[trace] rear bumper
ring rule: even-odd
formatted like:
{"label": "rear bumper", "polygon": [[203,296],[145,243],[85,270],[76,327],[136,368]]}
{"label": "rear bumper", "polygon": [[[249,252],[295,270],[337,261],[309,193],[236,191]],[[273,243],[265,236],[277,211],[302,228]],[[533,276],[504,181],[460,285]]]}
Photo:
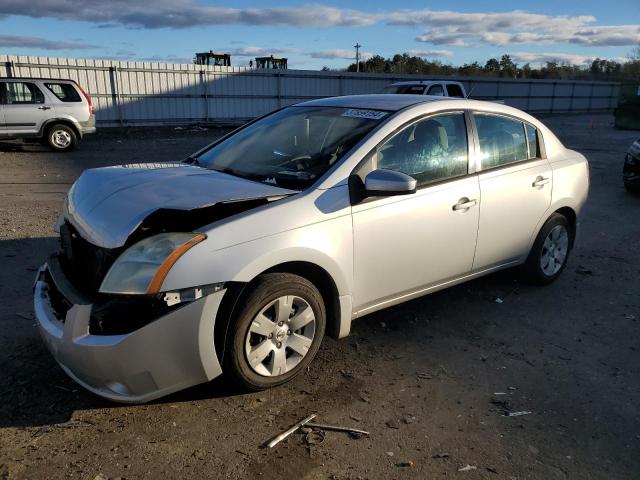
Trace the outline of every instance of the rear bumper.
{"label": "rear bumper", "polygon": [[96,131],[96,120],[95,115],[91,115],[87,121],[85,122],[78,122],[79,124],[79,128],[81,136],[88,134],[95,133]]}
{"label": "rear bumper", "polygon": [[[44,264],[37,273],[34,290],[34,310],[41,336],[57,362],[70,377],[91,392],[109,400],[126,403],[139,403],[146,402],[197,384],[209,381],[222,373],[215,351],[213,326],[225,289],[190,303],[161,317],[145,326],[129,334],[106,336],[89,334],[89,322],[92,305],[86,302],[74,291],[66,291],[74,288],[57,271]],[[52,295],[58,292],[73,305],[62,316],[52,304]]]}

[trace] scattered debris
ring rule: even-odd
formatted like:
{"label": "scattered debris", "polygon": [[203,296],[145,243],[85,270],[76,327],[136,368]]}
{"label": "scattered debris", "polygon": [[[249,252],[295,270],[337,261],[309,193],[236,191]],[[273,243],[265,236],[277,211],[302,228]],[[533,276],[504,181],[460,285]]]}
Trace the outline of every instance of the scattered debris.
{"label": "scattered debris", "polygon": [[186,128],[181,126],[176,126],[174,129],[175,131],[186,130]]}
{"label": "scattered debris", "polygon": [[297,430],[308,423],[312,421],[316,416],[316,414],[313,414],[298,422],[283,432],[279,434],[270,440],[263,444],[265,447],[272,448],[295,432]]}
{"label": "scattered debris", "polygon": [[360,438],[363,436],[370,436],[369,432],[360,429],[322,424],[312,423],[312,421],[317,415],[313,414],[295,424],[288,429],[264,443],[262,446],[272,448],[299,429],[305,436],[305,440],[308,445],[321,444],[325,437],[325,431],[334,431],[347,433],[354,438]]}
{"label": "scattered debris", "polygon": [[400,427],[397,421],[395,420],[390,420],[385,423],[388,428],[395,429],[399,429]]}
{"label": "scattered debris", "polygon": [[465,472],[474,470],[478,469],[476,468],[478,467],[467,464],[467,465],[458,469],[458,472]]}
{"label": "scattered debris", "polygon": [[388,451],[386,452],[385,452],[387,456],[392,457],[394,456],[394,453],[392,451]]}
{"label": "scattered debris", "polygon": [[109,478],[107,476],[102,473],[98,473],[93,479],[94,480],[109,480]]}
{"label": "scattered debris", "polygon": [[383,328],[387,328],[387,324],[385,322],[381,321],[380,324],[381,327]]}
{"label": "scattered debris", "polygon": [[415,422],[417,418],[413,415],[408,414],[404,416],[403,416],[402,420],[406,425],[411,424]]}
{"label": "scattered debris", "polygon": [[305,435],[305,442],[309,445],[316,445],[320,444],[324,441],[325,437],[325,432],[322,430],[312,430]]}
{"label": "scattered debris", "polygon": [[437,459],[449,458],[451,456],[447,453],[439,453],[434,455],[433,454],[432,458]]}
{"label": "scattered debris", "polygon": [[359,396],[360,400],[366,403],[370,403],[370,399],[366,392],[359,392]]}
{"label": "scattered debris", "polygon": [[498,396],[502,395],[506,395],[506,393],[504,392],[494,392],[493,395]]}
{"label": "scattered debris", "polygon": [[505,416],[512,417],[527,415],[532,414],[532,411],[517,411],[515,412],[507,412]]}
{"label": "scattered debris", "polygon": [[495,299],[495,303],[500,304],[504,303],[503,299],[499,297],[496,297]]}
{"label": "scattered debris", "polygon": [[574,271],[578,274],[585,276],[589,276],[593,275],[593,271],[591,270],[586,269],[580,266]]}
{"label": "scattered debris", "polygon": [[498,473],[497,469],[496,469],[492,467],[486,467],[486,470],[492,473],[498,474]]}
{"label": "scattered debris", "polygon": [[347,427],[343,427],[330,425],[311,423],[307,423],[306,426],[315,429],[331,431],[344,432],[351,434],[352,436],[357,435],[357,438],[360,438],[360,436],[370,436],[369,432],[364,430]]}
{"label": "scattered debris", "polygon": [[416,374],[419,379],[432,379],[433,377],[431,374],[427,373],[418,373]]}
{"label": "scattered debris", "polygon": [[94,424],[89,422],[83,421],[67,421],[69,422],[65,422],[53,424],[51,426],[58,428],[70,428],[85,427],[89,427],[94,426]]}
{"label": "scattered debris", "polygon": [[407,462],[402,462],[396,463],[396,466],[399,467],[412,467],[414,466],[414,462],[412,461],[405,461]]}

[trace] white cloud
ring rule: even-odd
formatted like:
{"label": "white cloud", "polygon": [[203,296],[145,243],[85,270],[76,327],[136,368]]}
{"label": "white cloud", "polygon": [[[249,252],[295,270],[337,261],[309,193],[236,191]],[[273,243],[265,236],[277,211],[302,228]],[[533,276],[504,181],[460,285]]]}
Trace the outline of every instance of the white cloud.
{"label": "white cloud", "polygon": [[[515,52],[509,54],[513,61],[528,63],[542,63],[551,62],[564,63],[574,65],[581,65],[590,63],[598,56],[590,56],[575,54],[556,52]],[[600,57],[598,58],[612,60],[619,62],[623,62],[629,60],[622,57]]]}
{"label": "white cloud", "polygon": [[38,37],[6,35],[0,35],[0,47],[11,48],[31,48],[49,50],[72,50],[91,49],[98,48],[97,46],[77,41],[57,41]]}
{"label": "white cloud", "polygon": [[454,55],[454,52],[449,50],[419,50],[411,49],[407,52],[411,55],[420,57],[424,58],[433,57],[449,57]]}
{"label": "white cloud", "polygon": [[[327,49],[329,50],[313,51],[308,53],[312,58],[327,59],[349,59],[355,61],[355,49],[351,50],[347,49]],[[360,52],[360,59],[365,60],[373,56],[373,53],[369,52]]]}
{"label": "white cloud", "polygon": [[296,53],[300,51],[299,49],[295,48],[275,48],[251,46],[241,47],[232,49],[224,52],[234,56],[249,57],[253,57],[268,56],[276,54],[283,54]]}

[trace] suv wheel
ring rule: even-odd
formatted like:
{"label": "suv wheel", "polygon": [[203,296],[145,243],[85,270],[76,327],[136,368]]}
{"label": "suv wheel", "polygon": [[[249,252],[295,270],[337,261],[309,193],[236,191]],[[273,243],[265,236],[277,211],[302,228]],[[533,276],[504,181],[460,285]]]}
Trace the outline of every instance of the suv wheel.
{"label": "suv wheel", "polygon": [[48,128],[46,140],[51,149],[55,151],[70,151],[77,145],[77,136],[74,130],[66,125],[60,124],[55,124]]}
{"label": "suv wheel", "polygon": [[571,238],[572,232],[566,217],[554,212],[542,227],[534,243],[528,258],[524,266],[525,279],[533,283],[542,285],[551,283],[561,274],[566,265],[569,255],[571,247]]}
{"label": "suv wheel", "polygon": [[321,294],[315,286],[306,279],[297,275],[281,273],[273,273],[259,276],[250,292],[241,301],[240,311],[233,317],[229,338],[226,371],[237,383],[250,390],[261,390],[282,384],[293,378],[308,366],[317,352],[325,332],[326,318],[325,308]]}

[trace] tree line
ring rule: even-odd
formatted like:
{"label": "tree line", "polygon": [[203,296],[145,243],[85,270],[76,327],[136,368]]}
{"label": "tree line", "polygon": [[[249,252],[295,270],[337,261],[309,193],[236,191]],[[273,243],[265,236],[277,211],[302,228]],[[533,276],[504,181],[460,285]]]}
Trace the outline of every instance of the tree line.
{"label": "tree line", "polygon": [[[596,58],[590,64],[582,65],[574,65],[560,61],[548,61],[536,68],[529,63],[521,64],[515,63],[509,55],[505,54],[500,58],[491,58],[483,65],[478,62],[466,63],[461,66],[453,66],[437,61],[410,55],[409,53],[397,54],[389,58],[377,55],[360,62],[359,71],[365,72],[405,74],[441,75],[506,77],[515,78],[546,79],[589,80],[624,81],[640,81],[640,46],[631,53],[627,62],[619,62],[612,60]],[[355,62],[346,69],[350,72],[356,72],[356,66]]]}

